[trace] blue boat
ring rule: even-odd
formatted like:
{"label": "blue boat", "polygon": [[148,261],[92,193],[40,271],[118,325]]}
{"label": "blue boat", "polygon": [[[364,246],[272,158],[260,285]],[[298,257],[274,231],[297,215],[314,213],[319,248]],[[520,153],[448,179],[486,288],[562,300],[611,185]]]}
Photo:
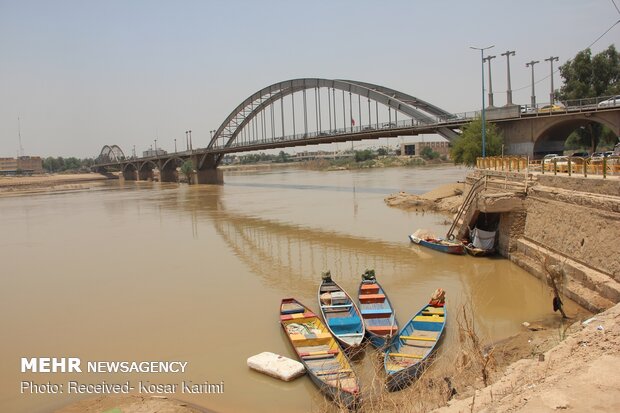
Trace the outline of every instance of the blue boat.
{"label": "blue boat", "polygon": [[323,279],[318,291],[318,299],[322,316],[329,330],[344,349],[353,349],[358,348],[361,344],[365,334],[365,330],[358,307],[348,294],[336,283],[332,279],[329,271],[323,274]]}
{"label": "blue boat", "polygon": [[362,276],[362,281],[359,288],[358,295],[359,307],[368,337],[372,345],[380,349],[386,347],[391,341],[398,331],[398,325],[394,310],[387,295],[381,286],[376,280],[374,270],[367,270]]}
{"label": "blue boat", "polygon": [[430,303],[422,307],[402,329],[385,352],[384,367],[387,374],[387,386],[389,391],[399,390],[410,384],[423,370],[428,364],[432,355],[440,343],[443,336],[447,315],[444,301],[445,293],[439,288],[435,293]]}
{"label": "blue boat", "polygon": [[413,235],[409,235],[409,239],[414,243],[439,251],[451,254],[456,254],[461,255],[465,253],[464,247],[462,243],[458,242],[450,241],[444,239],[426,238],[420,238]]}

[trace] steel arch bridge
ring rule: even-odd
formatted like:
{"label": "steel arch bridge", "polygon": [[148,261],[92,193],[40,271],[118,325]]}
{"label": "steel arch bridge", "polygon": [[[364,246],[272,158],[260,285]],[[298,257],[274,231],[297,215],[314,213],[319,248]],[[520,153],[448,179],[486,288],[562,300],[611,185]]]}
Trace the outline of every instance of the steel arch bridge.
{"label": "steel arch bridge", "polygon": [[104,145],[99,155],[95,161],[97,164],[104,163],[111,163],[123,161],[125,160],[125,156],[121,148],[117,145]]}
{"label": "steel arch bridge", "polygon": [[[385,87],[369,83],[350,80],[334,80],[315,78],[302,78],[275,83],[260,90],[248,97],[232,111],[216,131],[207,147],[208,150],[221,151],[215,161],[216,165],[220,163],[223,156],[234,148],[271,140],[280,141],[302,141],[325,136],[361,134],[383,129],[392,129],[401,126],[429,126],[455,118],[452,114],[430,103],[416,97]],[[439,127],[434,131],[450,140],[459,135],[448,127]],[[398,113],[405,117],[404,123],[398,121]],[[301,96],[296,99],[295,94],[300,92]],[[387,109],[387,118],[383,113]]]}
{"label": "steel arch bridge", "polygon": [[[187,150],[168,154],[164,151],[156,151],[150,156],[126,158],[117,145],[104,146],[93,169],[104,172],[110,168],[120,169],[125,179],[136,180],[155,179],[158,171],[161,182],[179,180],[178,167],[190,159],[194,167],[193,180],[199,183],[223,183],[221,170],[217,169],[226,154],[310,145],[433,133],[439,134],[451,141],[458,137],[463,126],[479,115],[479,111],[456,115],[421,99],[393,89],[365,82],[338,79],[300,78],[275,83],[250,95],[231,112],[213,134],[206,147],[194,150],[191,146],[191,134]],[[555,149],[551,140],[565,134],[564,130],[594,121],[608,125],[616,134],[620,136],[620,106],[600,106],[602,97],[569,103],[563,111],[544,111],[537,108],[530,112],[523,112],[518,104],[497,108],[488,108],[488,119],[496,124],[503,132],[508,153],[525,153],[536,156]]]}

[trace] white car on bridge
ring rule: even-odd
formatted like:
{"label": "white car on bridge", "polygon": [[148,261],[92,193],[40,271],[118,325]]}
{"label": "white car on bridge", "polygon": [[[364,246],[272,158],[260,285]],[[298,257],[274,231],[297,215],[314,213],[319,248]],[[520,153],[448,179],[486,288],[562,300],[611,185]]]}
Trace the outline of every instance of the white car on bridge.
{"label": "white car on bridge", "polygon": [[615,95],[617,96],[612,96],[612,97],[599,103],[597,107],[611,107],[619,105],[620,107],[620,95]]}

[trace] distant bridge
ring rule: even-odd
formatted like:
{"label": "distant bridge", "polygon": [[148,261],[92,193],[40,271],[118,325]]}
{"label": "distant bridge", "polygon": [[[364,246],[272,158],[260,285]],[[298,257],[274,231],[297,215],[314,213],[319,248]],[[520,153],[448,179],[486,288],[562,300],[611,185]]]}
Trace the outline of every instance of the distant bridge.
{"label": "distant bridge", "polygon": [[[159,170],[161,182],[177,181],[177,169],[185,160],[192,160],[196,173],[194,178],[197,183],[222,183],[222,173],[217,169],[226,154],[318,144],[436,133],[451,141],[458,137],[462,126],[479,115],[479,111],[462,114],[453,114],[419,98],[382,86],[350,80],[334,80],[309,78],[289,80],[271,85],[251,95],[234,109],[215,132],[207,147],[166,154],[128,159],[116,145],[104,146],[94,168],[101,171],[117,168],[127,180],[142,180],[153,179],[153,169]],[[523,112],[520,106],[489,108],[487,119],[496,123],[504,133],[507,153],[528,154],[532,156],[553,151],[559,141],[561,145],[572,130],[593,120],[607,125],[620,136],[620,106],[601,108],[595,103],[585,101],[566,109],[547,112],[537,111]]]}

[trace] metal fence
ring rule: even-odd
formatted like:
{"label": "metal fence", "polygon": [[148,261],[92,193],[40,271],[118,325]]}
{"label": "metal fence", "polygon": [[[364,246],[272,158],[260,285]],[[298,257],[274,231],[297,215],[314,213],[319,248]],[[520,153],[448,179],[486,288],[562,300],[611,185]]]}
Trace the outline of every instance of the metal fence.
{"label": "metal fence", "polygon": [[586,177],[589,175],[601,176],[606,179],[609,176],[620,176],[620,156],[611,156],[605,157],[589,158],[566,156],[559,156],[554,158],[541,160],[531,160],[525,156],[498,156],[494,157],[477,157],[476,168],[484,170],[490,170],[510,172],[537,172],[543,174],[564,174],[568,176],[581,176]]}

